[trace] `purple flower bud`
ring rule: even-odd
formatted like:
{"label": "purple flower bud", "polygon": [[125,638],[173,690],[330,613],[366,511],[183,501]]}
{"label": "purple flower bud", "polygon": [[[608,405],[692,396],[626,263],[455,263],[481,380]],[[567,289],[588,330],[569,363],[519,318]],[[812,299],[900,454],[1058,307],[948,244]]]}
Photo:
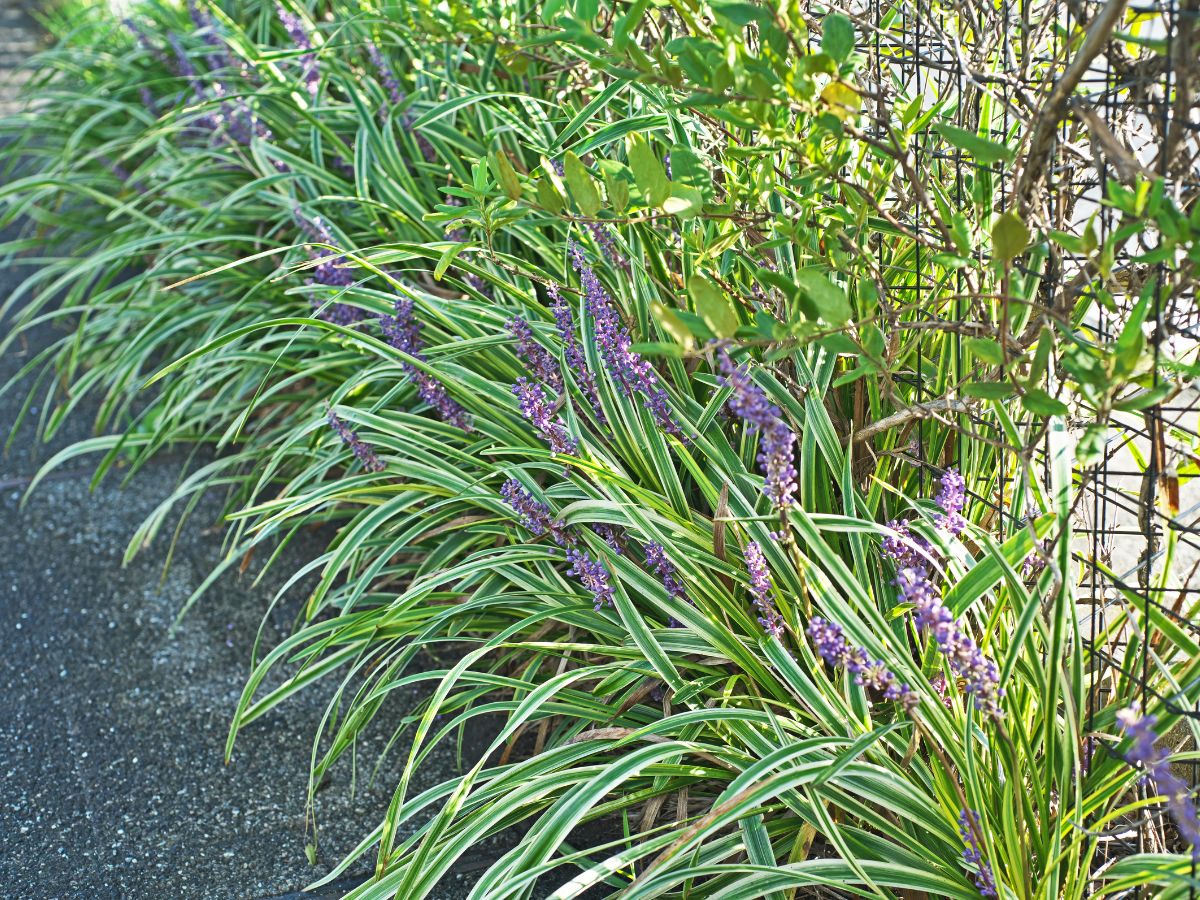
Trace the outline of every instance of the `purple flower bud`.
{"label": "purple flower bud", "polygon": [[522,376],[513,387],[513,393],[518,399],[522,415],[531,422],[548,443],[552,451],[556,453],[574,455],[578,453],[578,445],[566,428],[555,420],[553,410],[547,402],[542,386]]}
{"label": "purple flower bud", "polygon": [[777,638],[783,638],[783,621],[775,606],[771,596],[772,586],[769,570],[760,546],[757,542],[751,541],[747,544],[744,554],[747,570],[750,577],[750,589],[754,604],[760,614],[758,621],[768,635]]}
{"label": "purple flower bud", "polygon": [[1165,801],[1181,836],[1192,848],[1193,861],[1200,862],[1200,819],[1191,786],[1172,769],[1169,753],[1157,746],[1158,736],[1154,729],[1158,718],[1153,715],[1144,715],[1137,703],[1118,713],[1117,720],[1132,742],[1124,757],[1132,765],[1141,767],[1145,773],[1144,779]]}
{"label": "purple flower bud", "polygon": [[667,556],[665,550],[662,545],[656,542],[651,542],[644,545],[644,552],[647,565],[661,580],[669,596],[685,602],[692,603],[687,595],[685,587],[678,576],[677,569]]}
{"label": "purple flower bud", "polygon": [[132,34],[139,48],[150,55],[163,66],[169,69],[173,67],[170,59],[161,50],[154,46],[147,34],[136,22],[127,17],[121,21]]}
{"label": "purple flower bud", "polygon": [[570,574],[577,576],[584,587],[592,593],[595,608],[598,612],[604,605],[613,605],[614,589],[610,583],[608,571],[600,561],[594,560],[585,552],[578,550],[568,550],[566,557],[571,566],[569,570]]}
{"label": "purple flower bud", "polygon": [[617,307],[593,271],[586,263],[582,248],[573,241],[569,248],[573,265],[579,275],[584,292],[586,306],[594,321],[596,339],[610,377],[626,396],[632,399],[639,394],[660,428],[666,433],[680,437],[682,432],[672,413],[669,398],[651,364],[632,351],[632,340],[622,321]]}
{"label": "purple flower bud", "polygon": [[[341,289],[352,285],[356,280],[345,256],[310,246],[305,249],[311,259],[319,261],[306,283]],[[350,326],[365,319],[366,315],[363,310],[353,305],[337,302],[332,303],[314,298],[312,304],[318,318],[345,326]],[[312,241],[335,246],[337,240],[321,217],[307,218],[295,207],[293,216],[300,230]]]}
{"label": "purple flower bud", "polygon": [[557,362],[552,356],[536,339],[528,322],[518,316],[508,321],[506,327],[516,341],[516,352],[532,375],[557,393],[561,393],[563,389],[563,379]]}
{"label": "purple flower bud", "polygon": [[[669,595],[690,605],[695,605],[687,595],[685,587],[679,578],[677,570],[674,565],[666,555],[664,547],[656,542],[651,542],[644,545],[644,551],[647,564],[655,574],[659,576],[665,589]],[[681,623],[671,616],[667,625],[672,628],[683,627]]]}
{"label": "purple flower bud", "polygon": [[362,464],[365,470],[369,472],[381,472],[387,467],[377,456],[373,448],[365,442],[359,439],[355,431],[349,428],[331,409],[328,413],[328,420],[332,429],[351,450],[354,455]]}
{"label": "purple flower bud", "polygon": [[413,315],[414,306],[412,301],[406,298],[401,298],[394,301],[392,316],[381,316],[379,321],[385,341],[394,348],[415,357],[419,356],[424,346],[421,334],[421,324]]}
{"label": "purple flower bud", "polygon": [[734,366],[727,353],[722,350],[719,355],[721,383],[731,388],[733,392],[728,404],[732,412],[760,434],[758,461],[764,475],[764,491],[777,507],[788,507],[793,501],[793,495],[797,489],[797,474],[794,464],[794,447],[796,436],[783,419],[782,411],[769,401],[765,393],[750,377],[746,369]]}
{"label": "purple flower bud", "polygon": [[979,833],[979,813],[964,809],[960,814],[959,823],[960,833],[964,842],[963,859],[968,864],[976,867],[974,879],[982,897],[998,897],[992,867],[983,859],[982,843]]}
{"label": "purple flower bud", "polygon": [[1026,580],[1034,578],[1040,574],[1046,566],[1045,556],[1049,553],[1049,543],[1045,541],[1037,541],[1033,549],[1022,562],[1022,575]]}
{"label": "purple flower bud", "polygon": [[922,536],[913,532],[907,523],[896,520],[888,521],[888,527],[897,534],[885,536],[882,542],[882,551],[885,557],[894,562],[898,568],[911,567],[922,567],[927,565],[936,552],[932,545]]}
{"label": "purple flower bud", "polygon": [[210,71],[219,71],[233,68],[227,53],[216,22],[207,9],[202,9],[195,0],[188,0],[188,7],[189,13],[200,37],[212,50],[207,59]]}
{"label": "purple flower bud", "polygon": [[618,526],[607,523],[594,523],[590,527],[593,532],[602,538],[613,553],[619,556],[623,554],[623,541],[624,539],[622,531]]}

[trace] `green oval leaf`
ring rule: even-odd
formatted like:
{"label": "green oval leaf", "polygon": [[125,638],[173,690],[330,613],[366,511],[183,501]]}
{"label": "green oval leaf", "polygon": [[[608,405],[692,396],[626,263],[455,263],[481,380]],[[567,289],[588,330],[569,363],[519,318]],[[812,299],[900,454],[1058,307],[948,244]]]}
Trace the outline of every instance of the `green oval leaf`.
{"label": "green oval leaf", "polygon": [[629,163],[636,183],[650,205],[658,207],[664,205],[671,193],[671,186],[661,162],[641,135],[631,135],[629,139],[628,152]]}
{"label": "green oval leaf", "polygon": [[702,275],[694,274],[688,279],[688,289],[696,312],[714,334],[722,338],[732,337],[738,328],[739,323],[737,314],[730,300],[720,288]]}
{"label": "green oval leaf", "polygon": [[993,257],[1001,261],[1006,262],[1014,258],[1024,251],[1029,244],[1031,236],[1029,229],[1015,212],[1009,210],[998,217],[993,225],[992,232]]}
{"label": "green oval leaf", "polygon": [[596,183],[586,168],[575,153],[568,151],[564,157],[564,172],[568,187],[573,198],[581,211],[585,216],[594,217],[600,209],[602,201]]}

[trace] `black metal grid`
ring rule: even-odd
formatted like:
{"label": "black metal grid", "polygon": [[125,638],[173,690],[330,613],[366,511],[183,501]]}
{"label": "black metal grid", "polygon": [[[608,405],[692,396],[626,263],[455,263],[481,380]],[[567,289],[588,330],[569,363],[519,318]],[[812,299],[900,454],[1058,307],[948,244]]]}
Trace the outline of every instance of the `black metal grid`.
{"label": "black metal grid", "polygon": [[[1115,753],[1116,735],[1100,732],[1094,718],[1115,675],[1139,684],[1144,702],[1164,703],[1190,727],[1161,737],[1177,749],[1193,750],[1200,708],[1166,695],[1150,673],[1154,632],[1130,646],[1130,633],[1104,636],[1116,604],[1132,605],[1148,628],[1152,609],[1200,641],[1200,482],[1179,477],[1181,467],[1200,463],[1200,390],[1190,388],[1140,414],[1108,416],[1105,453],[1099,463],[1075,473],[1071,555],[1081,574],[1075,586],[1080,638],[1091,652],[1086,729],[1090,751]],[[959,209],[969,202],[969,188],[982,177],[994,179],[995,210],[1018,208],[1038,227],[1079,234],[1093,215],[1101,242],[1116,230],[1116,213],[1101,202],[1108,179],[1126,177],[1129,158],[1110,156],[1089,124],[1097,120],[1128,149],[1133,160],[1147,175],[1160,177],[1177,205],[1189,211],[1200,199],[1200,65],[1189,58],[1200,55],[1200,0],[1167,0],[1125,6],[1119,31],[1139,16],[1146,35],[1162,42],[1163,52],[1131,52],[1124,39],[1112,35],[1072,90],[1071,108],[1061,120],[1041,190],[1033,199],[1021,194],[1022,158],[983,165],[925,134],[911,144],[914,168],[948,187]],[[872,138],[885,138],[892,100],[920,95],[948,100],[957,123],[977,130],[981,102],[994,104],[989,128],[998,142],[1028,132],[1079,48],[1079,40],[1108,4],[1089,0],[1003,0],[999,3],[942,4],[936,0],[869,0],[842,8],[860,24],[867,83],[879,110],[866,126]],[[1154,369],[1186,343],[1200,341],[1195,274],[1140,264],[1134,258],[1155,248],[1153,232],[1116,248],[1112,265],[1128,289],[1083,326],[1100,341],[1115,340],[1148,278],[1159,284],[1145,328]],[[993,419],[968,411],[947,422],[916,421],[914,458],[923,471],[918,488],[924,493],[938,472],[966,454],[971,434],[1002,440]],[[969,315],[962,276],[955,279],[955,301],[947,308],[931,278],[930,252],[917,241],[910,269],[887,272],[891,302],[923,319],[965,322]],[[1168,817],[1158,808],[1105,837],[1105,861],[1128,853],[1173,847]],[[1054,310],[1087,274],[1088,258],[1060,251],[1044,261],[1037,303]],[[1017,453],[999,454],[996,496],[973,495],[973,502],[990,508],[998,534],[1009,535],[1016,524],[1004,497],[1019,476]],[[918,357],[915,372],[905,382],[916,404],[938,397],[923,375],[925,359]],[[1043,428],[1027,455],[1048,485],[1048,435]],[[913,202],[904,224],[920,236],[934,228],[921,202]],[[957,427],[958,437],[932,456],[932,428]],[[954,332],[956,382],[964,381],[962,334]],[[1176,558],[1164,580],[1167,538],[1175,542]],[[1191,761],[1190,784],[1200,784],[1200,764]],[[1081,409],[1072,431],[1089,422]]]}

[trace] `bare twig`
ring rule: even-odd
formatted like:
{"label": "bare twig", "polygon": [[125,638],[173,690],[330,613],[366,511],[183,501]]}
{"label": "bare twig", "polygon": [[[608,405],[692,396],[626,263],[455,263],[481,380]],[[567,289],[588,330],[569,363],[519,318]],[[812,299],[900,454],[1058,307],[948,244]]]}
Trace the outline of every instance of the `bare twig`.
{"label": "bare twig", "polygon": [[1030,142],[1017,184],[1016,196],[1020,208],[1026,208],[1042,177],[1054,142],[1058,125],[1065,113],[1072,94],[1096,57],[1104,48],[1112,31],[1120,21],[1128,0],[1109,0],[1091,23],[1083,44],[1070,64],[1056,83],[1034,120]]}

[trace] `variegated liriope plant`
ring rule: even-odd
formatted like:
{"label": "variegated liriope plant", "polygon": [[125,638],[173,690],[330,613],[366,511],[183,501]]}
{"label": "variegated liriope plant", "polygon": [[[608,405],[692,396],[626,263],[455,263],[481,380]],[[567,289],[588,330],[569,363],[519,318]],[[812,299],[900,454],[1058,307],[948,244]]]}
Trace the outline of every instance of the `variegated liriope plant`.
{"label": "variegated liriope plant", "polygon": [[[1074,593],[1082,570],[1070,529],[1089,466],[1104,455],[1109,423],[1170,398],[1195,355],[1146,334],[1165,300],[1194,292],[1196,206],[1173,188],[1180,173],[1132,171],[1102,188],[1103,213],[1081,223],[1046,185],[1047,173],[1090,162],[1078,144],[1046,146],[1043,132],[1073,115],[1055,96],[1004,89],[1015,54],[1026,76],[1063,84],[1073,70],[1052,2],[1027,11],[1020,30],[992,3],[918,10],[931,32],[970,51],[970,78],[943,80],[908,55],[912,10],[879,1],[852,16],[813,5],[735,2],[212,2],[136,4],[125,21],[88,9],[61,18],[58,45],[37,59],[29,112],[7,119],[5,218],[31,224],[9,253],[39,252],[42,266],[6,305],[24,329],[49,322],[70,326],[28,369],[43,373],[27,407],[47,436],[87,397],[98,401],[97,434],[48,463],[100,453],[99,475],[182,443],[206,450],[130,544],[132,553],[205,490],[228,492],[229,569],[257,547],[275,548],[314,522],[336,527],[328,549],[288,581],[315,578],[302,627],[275,647],[261,647],[228,738],[312,683],[336,678],[340,687],[314,751],[313,787],[369,727],[390,730],[405,764],[388,813],[329,877],[372,853],[376,874],[350,897],[425,897],[481,839],[520,825],[525,836],[478,879],[473,897],[582,896],[786,897],[832,892],[881,897],[1071,897],[1183,891],[1193,869],[1196,812],[1161,739],[1198,700],[1194,609],[1169,614],[1119,586],[1098,634],[1081,632]],[[414,786],[432,751],[478,719],[493,724],[487,753],[430,790]],[[1115,259],[1135,234],[1158,242],[1149,261],[1122,271]],[[1118,27],[1108,4],[1078,42],[1078,60]],[[1145,562],[1146,586],[1167,586],[1177,533],[1167,528],[1164,559]],[[1160,840],[1129,856],[1109,852],[1112,836],[1141,827]],[[425,691],[417,709],[398,703],[409,685]],[[1141,652],[1149,663],[1139,675],[1121,665]]]}

